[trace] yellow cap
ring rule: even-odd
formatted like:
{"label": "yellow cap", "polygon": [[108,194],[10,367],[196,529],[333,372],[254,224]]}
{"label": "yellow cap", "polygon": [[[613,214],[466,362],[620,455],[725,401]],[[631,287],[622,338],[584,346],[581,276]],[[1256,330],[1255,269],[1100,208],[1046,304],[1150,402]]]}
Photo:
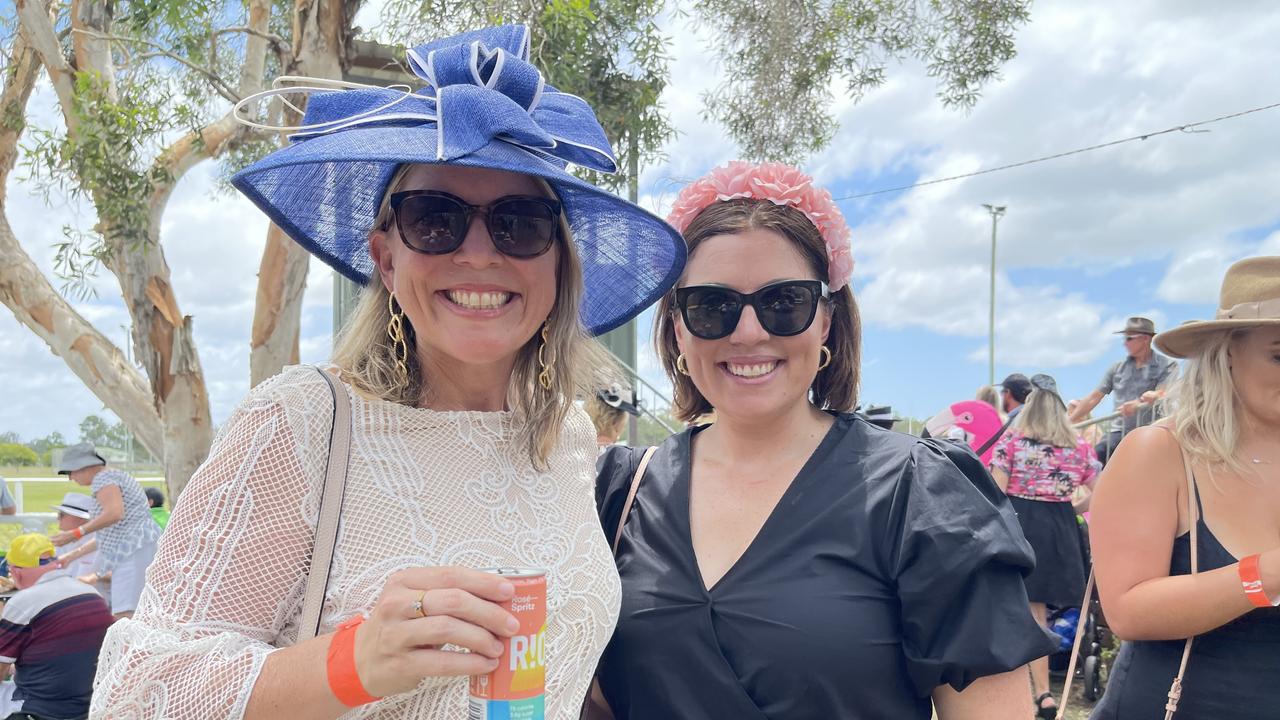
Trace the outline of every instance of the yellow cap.
{"label": "yellow cap", "polygon": [[52,556],[56,551],[49,538],[43,534],[35,533],[28,533],[16,537],[12,540],[6,557],[11,567],[29,568],[39,566],[41,557],[47,553]]}

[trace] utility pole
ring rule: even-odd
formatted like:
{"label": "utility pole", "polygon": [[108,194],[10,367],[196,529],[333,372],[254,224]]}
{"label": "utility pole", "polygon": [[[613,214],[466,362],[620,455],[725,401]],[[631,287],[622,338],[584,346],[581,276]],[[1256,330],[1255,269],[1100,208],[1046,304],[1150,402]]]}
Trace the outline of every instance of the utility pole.
{"label": "utility pole", "polygon": [[991,252],[990,275],[989,310],[989,385],[995,385],[995,294],[997,226],[999,218],[1005,214],[1007,206],[997,206],[989,204],[983,204],[990,214],[992,219],[991,230]]}

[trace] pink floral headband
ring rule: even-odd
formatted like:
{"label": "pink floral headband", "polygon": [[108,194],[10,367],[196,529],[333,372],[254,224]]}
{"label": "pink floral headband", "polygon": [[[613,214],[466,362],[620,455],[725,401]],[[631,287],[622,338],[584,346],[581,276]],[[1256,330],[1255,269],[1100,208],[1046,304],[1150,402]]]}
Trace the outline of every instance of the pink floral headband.
{"label": "pink floral headband", "polygon": [[814,186],[812,178],[795,168],[781,163],[767,163],[755,164],[742,161],[732,161],[683,188],[666,220],[682,234],[702,210],[715,202],[743,198],[767,200],[777,205],[794,207],[802,212],[817,228],[826,245],[829,267],[828,285],[831,292],[836,292],[848,284],[854,265],[850,244],[851,232],[829,191]]}

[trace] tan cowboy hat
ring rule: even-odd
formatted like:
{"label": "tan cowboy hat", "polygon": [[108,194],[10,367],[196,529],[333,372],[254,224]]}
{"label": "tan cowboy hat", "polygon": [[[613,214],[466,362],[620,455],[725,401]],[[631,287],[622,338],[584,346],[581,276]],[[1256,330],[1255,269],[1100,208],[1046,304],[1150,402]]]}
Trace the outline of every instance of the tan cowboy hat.
{"label": "tan cowboy hat", "polygon": [[1174,329],[1158,334],[1153,343],[1167,355],[1177,358],[1186,358],[1197,353],[1200,347],[1217,333],[1243,328],[1268,325],[1280,325],[1280,256],[1250,258],[1237,262],[1228,269],[1224,277],[1220,294],[1220,307],[1213,321],[1189,321]]}

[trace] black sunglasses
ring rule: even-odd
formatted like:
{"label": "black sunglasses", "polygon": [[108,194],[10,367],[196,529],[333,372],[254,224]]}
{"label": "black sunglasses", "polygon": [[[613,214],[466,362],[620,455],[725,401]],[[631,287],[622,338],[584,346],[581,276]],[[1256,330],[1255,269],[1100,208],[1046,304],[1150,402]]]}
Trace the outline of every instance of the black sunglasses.
{"label": "black sunglasses", "polygon": [[505,196],[485,206],[472,205],[455,196],[443,192],[418,190],[394,193],[389,197],[395,223],[403,242],[412,250],[431,255],[447,254],[455,251],[462,245],[473,215],[481,214],[495,249],[502,254],[515,258],[526,259],[540,256],[548,251],[559,235],[561,203],[547,198],[523,196]]}
{"label": "black sunglasses", "polygon": [[675,300],[688,330],[697,337],[710,340],[726,337],[734,331],[740,319],[743,308],[749,305],[753,308],[760,324],[770,334],[776,336],[795,336],[808,329],[815,318],[819,300],[828,297],[827,285],[817,280],[788,280],[769,284],[748,295],[722,286],[704,285],[679,288],[675,291]]}

